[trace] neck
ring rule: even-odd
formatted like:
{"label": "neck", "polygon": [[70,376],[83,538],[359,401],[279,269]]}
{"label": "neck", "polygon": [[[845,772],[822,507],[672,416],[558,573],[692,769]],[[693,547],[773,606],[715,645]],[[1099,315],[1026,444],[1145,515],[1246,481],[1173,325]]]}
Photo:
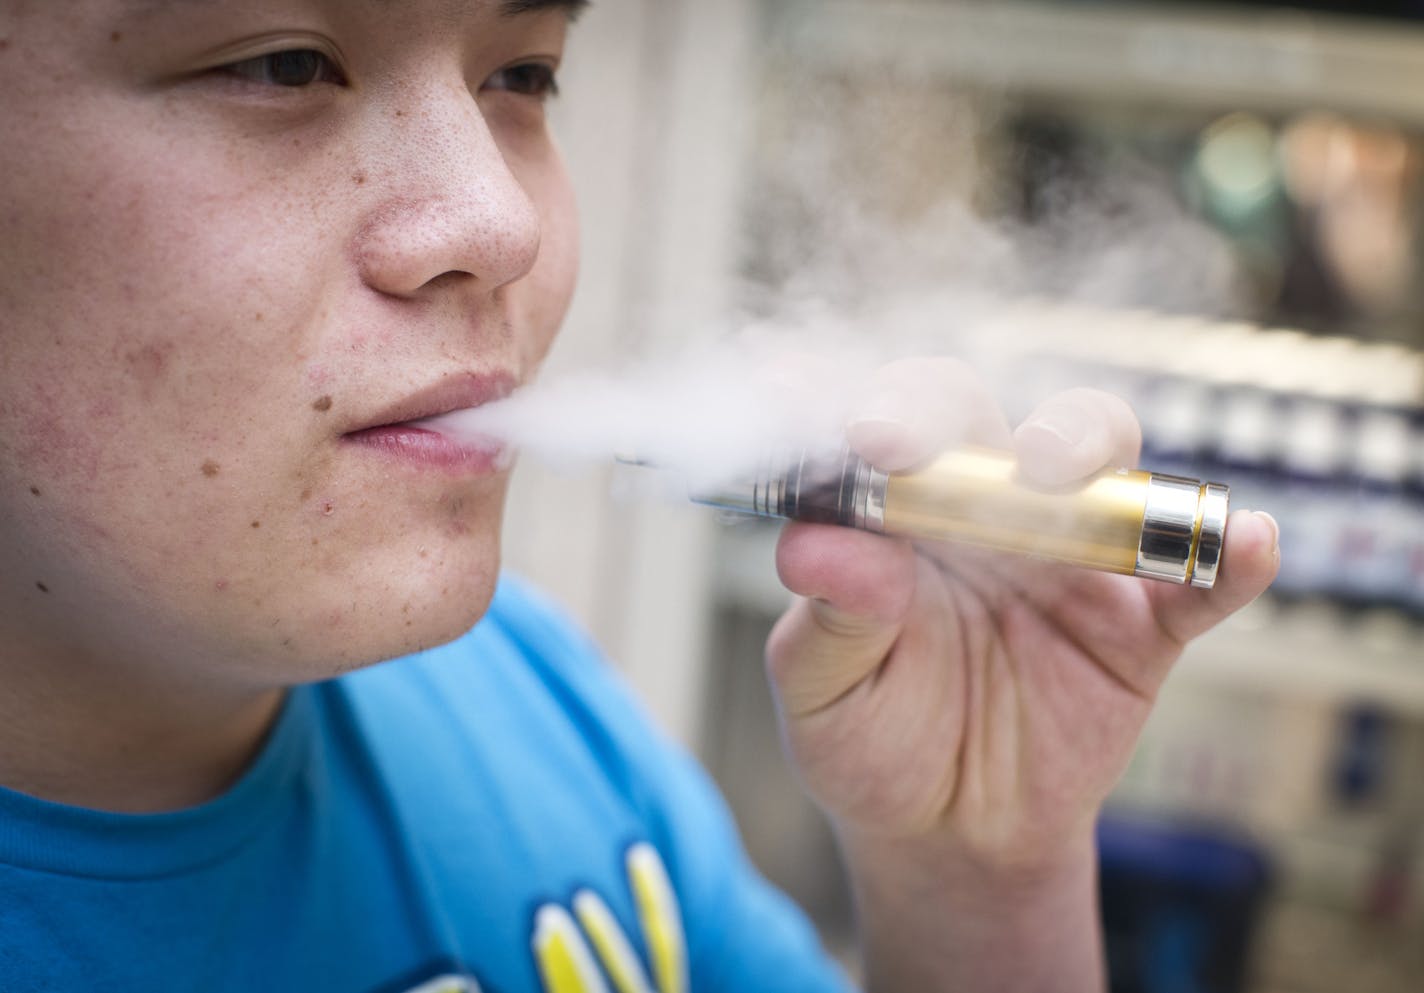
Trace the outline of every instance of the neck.
{"label": "neck", "polygon": [[8,652],[0,661],[0,679],[7,690],[0,698],[0,785],[49,801],[122,813],[155,813],[193,806],[215,798],[239,778],[258,752],[280,708],[283,690],[197,687],[120,665],[109,659],[38,659]]}

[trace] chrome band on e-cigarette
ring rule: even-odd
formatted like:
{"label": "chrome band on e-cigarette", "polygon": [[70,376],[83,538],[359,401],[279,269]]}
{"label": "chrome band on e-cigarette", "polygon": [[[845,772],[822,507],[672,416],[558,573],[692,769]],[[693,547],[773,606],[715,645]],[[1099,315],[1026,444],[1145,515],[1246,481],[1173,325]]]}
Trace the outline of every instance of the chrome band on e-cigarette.
{"label": "chrome band on e-cigarette", "polygon": [[1014,458],[1002,452],[967,448],[948,451],[918,471],[885,474],[846,450],[828,456],[807,454],[770,461],[752,478],[714,493],[693,494],[697,502],[752,515],[834,524],[917,539],[959,542],[1039,557],[1095,569],[1208,588],[1214,586],[1221,558],[1229,499],[1227,486],[1137,470],[1107,470],[1070,489],[1046,492],[1019,483]]}

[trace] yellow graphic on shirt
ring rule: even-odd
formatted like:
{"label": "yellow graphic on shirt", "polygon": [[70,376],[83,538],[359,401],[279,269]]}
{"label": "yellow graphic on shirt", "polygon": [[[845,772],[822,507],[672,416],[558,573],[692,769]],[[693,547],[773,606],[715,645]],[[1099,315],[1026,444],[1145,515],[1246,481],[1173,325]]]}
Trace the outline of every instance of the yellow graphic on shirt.
{"label": "yellow graphic on shirt", "polygon": [[573,914],[558,904],[546,904],[536,913],[532,946],[545,993],[689,993],[686,948],[680,911],[666,869],[653,846],[642,843],[630,847],[626,857],[626,869],[642,935],[649,954],[652,977],[605,902],[591,890],[581,890],[573,897]]}

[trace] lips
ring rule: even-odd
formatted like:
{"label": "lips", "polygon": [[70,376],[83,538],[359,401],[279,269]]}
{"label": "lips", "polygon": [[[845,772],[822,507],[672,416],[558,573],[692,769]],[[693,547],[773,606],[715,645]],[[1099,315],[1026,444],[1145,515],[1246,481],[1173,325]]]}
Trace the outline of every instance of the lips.
{"label": "lips", "polygon": [[508,396],[517,386],[517,377],[511,372],[498,371],[484,374],[464,373],[444,379],[428,388],[398,401],[375,414],[364,426],[350,433],[404,424],[461,409],[479,406]]}
{"label": "lips", "polygon": [[376,413],[367,424],[343,435],[341,440],[412,467],[464,473],[496,472],[506,467],[509,460],[504,446],[495,439],[464,438],[456,439],[431,430],[417,422],[453,411],[479,406],[509,395],[517,384],[517,378],[511,373],[500,371],[486,374],[463,374],[443,380],[426,389],[402,399]]}

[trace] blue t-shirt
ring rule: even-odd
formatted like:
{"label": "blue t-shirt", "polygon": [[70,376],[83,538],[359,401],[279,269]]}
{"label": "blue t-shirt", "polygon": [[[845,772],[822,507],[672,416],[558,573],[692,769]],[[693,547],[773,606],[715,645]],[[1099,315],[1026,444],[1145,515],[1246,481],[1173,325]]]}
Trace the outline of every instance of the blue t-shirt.
{"label": "blue t-shirt", "polygon": [[230,791],[203,806],[159,815],[123,815],[73,808],[0,789],[0,991],[185,991],[388,993],[480,990],[484,993],[672,993],[726,990],[822,991],[847,989],[801,915],[751,870],[717,794],[696,765],[654,731],[589,644],[523,586],[505,579],[486,618],[460,641],[291,693],[257,761]]}

